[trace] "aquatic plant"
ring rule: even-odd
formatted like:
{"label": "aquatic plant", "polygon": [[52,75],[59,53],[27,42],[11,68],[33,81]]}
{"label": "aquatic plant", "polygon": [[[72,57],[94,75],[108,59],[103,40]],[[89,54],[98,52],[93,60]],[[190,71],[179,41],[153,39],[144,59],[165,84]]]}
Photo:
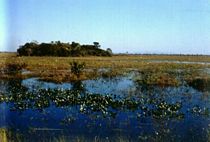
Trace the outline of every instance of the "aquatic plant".
{"label": "aquatic plant", "polygon": [[[191,130],[183,132],[189,132],[190,137],[194,134],[192,139],[202,134],[199,140],[206,141],[205,133],[209,136],[209,127],[204,125],[209,118],[209,80],[208,82],[209,74],[203,74],[204,70],[208,65],[165,63],[154,63],[144,60],[158,59],[162,58],[167,59],[166,57],[138,56],[114,56],[111,58],[97,58],[93,57],[75,58],[35,57],[20,57],[22,63],[26,63],[28,68],[37,77],[42,77],[41,79],[57,80],[61,82],[71,81],[72,88],[65,89],[61,88],[50,89],[45,89],[37,87],[28,88],[24,87],[21,80],[12,80],[4,84],[5,92],[1,90],[0,97],[0,101],[1,105],[5,105],[11,111],[16,111],[9,113],[21,114],[25,117],[30,111],[46,116],[49,114],[54,118],[55,115],[56,123],[60,126],[61,121],[62,126],[66,128],[79,122],[81,117],[90,122],[86,127],[93,128],[97,127],[100,131],[106,124],[111,125],[114,123],[121,124],[121,116],[127,119],[123,127],[127,126],[123,129],[119,128],[120,134],[124,129],[131,127],[140,127],[137,129],[145,132],[144,125],[148,125],[146,129],[152,125],[149,134],[141,133],[142,131],[133,131],[138,134],[139,141],[175,141],[182,137],[182,125],[188,123],[184,120],[192,119],[196,122],[195,126],[189,126]],[[135,71],[134,79],[137,76],[136,86],[127,92],[117,92],[120,96],[116,96],[115,92],[110,92],[113,94],[104,94],[87,92],[86,88],[82,82],[76,83],[77,80],[90,79],[102,76],[104,77],[117,76],[129,71]],[[69,60],[80,63],[85,62],[87,70],[82,70],[79,79],[76,74],[70,73],[69,68]],[[49,121],[29,113],[30,118],[30,122],[39,122],[38,118],[45,123]],[[105,73],[101,72],[97,73],[100,68],[107,68],[114,71],[110,72]],[[72,140],[69,134],[58,140],[63,141],[68,141]],[[177,59],[184,60],[189,57],[172,57],[168,56],[169,60]],[[77,136],[79,141],[85,141],[87,137]],[[17,58],[12,56],[7,63],[14,62]],[[114,138],[105,139],[97,137],[96,140],[109,141]],[[40,133],[32,132],[31,135],[39,135]],[[201,61],[208,61],[210,58],[207,57]],[[14,135],[11,141],[17,141]],[[57,113],[57,111],[64,111],[64,114]],[[202,123],[202,129],[200,124],[200,120],[205,120]],[[197,58],[191,58],[190,61],[199,59]],[[54,139],[53,131],[47,132],[52,134]],[[181,124],[179,127],[172,124]],[[118,141],[123,141],[123,138],[119,138]],[[0,60],[0,66],[2,66],[2,60]],[[140,125],[136,126],[136,120]],[[177,133],[173,133],[180,130],[181,127],[181,131]],[[25,141],[20,137],[21,141]],[[180,85],[179,88],[175,86]],[[11,126],[16,128],[18,126]],[[133,121],[135,126],[132,125]],[[146,123],[151,120],[152,122]],[[197,132],[201,130],[203,132]],[[46,138],[46,141],[50,139]],[[119,120],[120,122],[115,122]],[[114,122],[109,124],[109,122]]]}
{"label": "aquatic plant", "polygon": [[[129,97],[118,99],[114,96],[110,94],[105,95],[103,94],[93,94],[78,90],[74,89],[69,90],[59,89],[37,89],[32,92],[29,91],[23,87],[19,87],[19,91],[13,92],[13,91],[8,95],[1,95],[0,97],[2,101],[6,101],[11,103],[10,109],[14,111],[23,111],[31,108],[41,110],[50,107],[50,105],[54,105],[57,107],[62,107],[69,106],[67,107],[79,106],[79,112],[88,115],[99,114],[105,117],[111,117],[115,118],[118,111],[127,111],[125,110],[133,111],[137,110],[142,112],[139,116],[137,113],[137,117],[142,117],[151,116],[157,119],[168,118],[182,118],[183,114],[179,111],[183,106],[179,103],[172,104],[165,102],[160,102],[160,99],[151,97],[149,100],[142,98],[129,98]],[[150,107],[147,106],[150,105]]]}
{"label": "aquatic plant", "polygon": [[0,93],[0,103],[5,101],[5,96]]}
{"label": "aquatic plant", "polygon": [[160,103],[155,105],[156,107],[156,109],[152,110],[152,116],[156,118],[175,118],[182,119],[184,117],[184,113],[181,113],[180,110],[182,106],[180,102],[179,104],[178,102],[174,104],[168,104],[168,103],[164,101]]}

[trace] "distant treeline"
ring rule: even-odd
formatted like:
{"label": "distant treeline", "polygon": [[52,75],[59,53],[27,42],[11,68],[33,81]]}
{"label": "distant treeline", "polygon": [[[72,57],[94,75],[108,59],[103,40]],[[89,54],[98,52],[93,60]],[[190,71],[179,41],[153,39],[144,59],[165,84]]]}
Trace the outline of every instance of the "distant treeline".
{"label": "distant treeline", "polygon": [[80,45],[80,44],[75,42],[69,43],[63,43],[59,41],[53,41],[50,43],[41,43],[39,44],[38,42],[34,41],[35,42],[25,43],[26,44],[19,47],[21,48],[17,49],[17,51],[20,56],[111,56],[112,54],[112,50],[109,48],[107,48],[107,50],[100,49],[100,44],[97,42],[93,42],[93,45]]}
{"label": "distant treeline", "polygon": [[201,56],[210,57],[210,55],[204,54],[162,54],[148,53],[115,53],[115,56]]}

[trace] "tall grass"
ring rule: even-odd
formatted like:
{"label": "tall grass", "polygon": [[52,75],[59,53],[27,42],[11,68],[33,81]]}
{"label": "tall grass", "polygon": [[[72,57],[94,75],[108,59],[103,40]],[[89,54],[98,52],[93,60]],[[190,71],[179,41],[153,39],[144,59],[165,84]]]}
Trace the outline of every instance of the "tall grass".
{"label": "tall grass", "polygon": [[[170,63],[152,62],[155,61],[162,60],[177,61],[210,62],[210,56],[175,56],[161,55],[163,56],[152,55],[148,56],[144,55],[115,56],[109,57],[54,57],[19,57],[12,53],[11,54],[1,53],[0,56],[1,60],[0,61],[0,69],[6,68],[7,65],[14,64],[23,64],[21,63],[27,64],[27,70],[31,71],[30,77],[33,76],[46,80],[58,82],[62,82],[76,80],[81,80],[95,78],[101,75],[104,76],[109,76],[118,75],[122,74],[131,70],[136,70],[145,72],[150,71],[158,71],[164,72],[172,70],[197,70],[206,68],[210,68],[210,64],[186,64]],[[77,77],[70,75],[70,70],[72,66],[69,62],[74,63],[72,62],[85,63],[85,69],[81,75],[76,75]],[[108,68],[112,71],[99,74],[97,71],[102,68]]]}
{"label": "tall grass", "polygon": [[7,142],[6,130],[4,128],[0,128],[0,141],[3,142]]}

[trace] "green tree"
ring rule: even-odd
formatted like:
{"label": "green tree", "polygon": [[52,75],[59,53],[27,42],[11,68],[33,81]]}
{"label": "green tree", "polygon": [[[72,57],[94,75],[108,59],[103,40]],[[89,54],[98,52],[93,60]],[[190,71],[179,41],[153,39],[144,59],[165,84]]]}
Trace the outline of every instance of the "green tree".
{"label": "green tree", "polygon": [[107,48],[106,50],[108,53],[112,55],[113,54],[111,48]]}
{"label": "green tree", "polygon": [[93,42],[93,43],[96,48],[100,48],[100,46],[99,42]]}
{"label": "green tree", "polygon": [[50,43],[40,43],[40,44],[36,41],[31,41],[33,42],[25,43],[25,45],[20,46],[19,49],[17,49],[18,54],[21,56],[111,56],[111,49],[109,49],[106,51],[102,49],[99,48],[100,46],[99,42],[93,42],[94,45],[80,45],[79,43],[73,42],[71,44],[67,43],[63,43],[59,41],[54,41],[56,42],[51,41]]}

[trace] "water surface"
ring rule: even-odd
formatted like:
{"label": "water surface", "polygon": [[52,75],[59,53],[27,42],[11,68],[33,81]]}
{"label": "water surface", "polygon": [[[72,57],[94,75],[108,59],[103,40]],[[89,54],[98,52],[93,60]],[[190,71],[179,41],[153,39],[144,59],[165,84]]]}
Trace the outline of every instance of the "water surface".
{"label": "water surface", "polygon": [[183,82],[178,86],[171,86],[161,87],[156,85],[146,86],[137,82],[132,78],[137,74],[129,74],[127,75],[109,78],[100,78],[93,80],[80,81],[71,83],[58,84],[41,81],[37,78],[31,78],[23,80],[14,79],[12,80],[1,80],[0,85],[1,90],[0,93],[1,97],[0,110],[0,127],[6,128],[15,134],[11,136],[15,139],[17,134],[24,141],[37,141],[41,139],[44,141],[53,141],[63,139],[67,141],[72,140],[81,140],[92,141],[96,139],[103,141],[117,141],[121,140],[128,141],[208,141],[210,137],[210,93],[209,84],[205,84],[202,89],[197,86]]}

